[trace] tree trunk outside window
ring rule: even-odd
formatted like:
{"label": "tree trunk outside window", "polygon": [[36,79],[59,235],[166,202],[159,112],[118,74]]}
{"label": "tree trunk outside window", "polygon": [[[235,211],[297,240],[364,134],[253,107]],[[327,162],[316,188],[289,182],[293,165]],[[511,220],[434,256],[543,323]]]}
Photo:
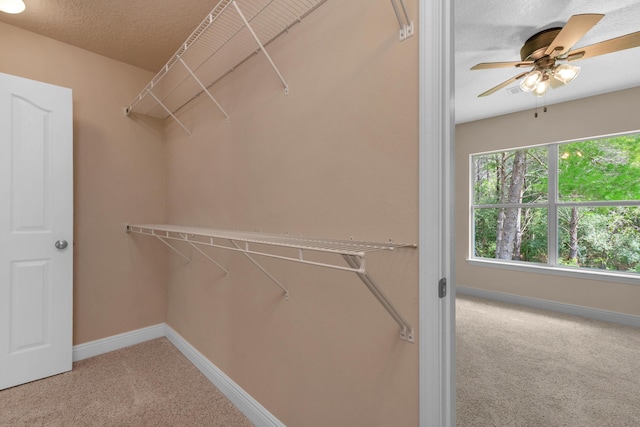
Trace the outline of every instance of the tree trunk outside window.
{"label": "tree trunk outside window", "polygon": [[578,222],[579,224],[578,208],[574,206],[571,209],[571,216],[569,224],[569,254],[568,261],[577,265],[578,249],[579,249],[578,242]]}
{"label": "tree trunk outside window", "polygon": [[[501,210],[498,221],[498,225],[496,245],[496,258],[508,260],[521,258],[513,251],[520,245],[516,245],[520,231],[520,220],[521,208],[506,208]],[[526,154],[525,150],[519,150],[514,153],[513,165],[511,171],[511,178],[504,203],[511,204],[521,203],[524,188],[526,165]]]}

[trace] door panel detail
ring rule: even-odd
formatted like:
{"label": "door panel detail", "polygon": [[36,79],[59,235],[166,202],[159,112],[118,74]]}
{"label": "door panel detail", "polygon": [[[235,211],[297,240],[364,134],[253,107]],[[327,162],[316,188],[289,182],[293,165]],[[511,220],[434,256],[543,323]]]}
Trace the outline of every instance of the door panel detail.
{"label": "door panel detail", "polygon": [[30,260],[12,262],[11,283],[11,301],[10,312],[11,334],[10,338],[11,346],[11,354],[34,349],[40,347],[49,345],[49,335],[47,326],[49,322],[48,316],[51,311],[51,290],[49,260]]}
{"label": "door panel detail", "polygon": [[11,140],[12,162],[11,185],[12,205],[11,219],[12,231],[47,230],[49,221],[47,217],[48,205],[47,171],[48,145],[50,130],[50,112],[20,97],[13,95],[11,104],[12,130]]}

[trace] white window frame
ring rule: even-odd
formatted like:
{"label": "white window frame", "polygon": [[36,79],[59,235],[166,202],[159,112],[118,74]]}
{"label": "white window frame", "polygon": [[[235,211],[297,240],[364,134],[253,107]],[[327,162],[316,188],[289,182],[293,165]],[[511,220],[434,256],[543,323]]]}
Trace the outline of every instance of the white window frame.
{"label": "white window frame", "polygon": [[[594,280],[603,280],[631,284],[640,284],[640,273],[607,270],[591,269],[580,267],[565,266],[558,263],[559,244],[558,239],[558,209],[565,207],[640,207],[640,200],[602,201],[576,202],[558,202],[558,147],[567,144],[584,141],[589,141],[636,134],[640,134],[640,130],[618,134],[601,136],[529,146],[516,147],[469,154],[469,256],[467,260],[471,265],[488,267],[495,267],[528,272],[543,273]],[[513,151],[541,147],[548,147],[548,188],[547,201],[538,203],[500,204],[484,204],[480,205],[475,203],[475,189],[474,156]],[[475,256],[475,211],[479,208],[547,208],[547,263],[530,262],[478,257]]]}

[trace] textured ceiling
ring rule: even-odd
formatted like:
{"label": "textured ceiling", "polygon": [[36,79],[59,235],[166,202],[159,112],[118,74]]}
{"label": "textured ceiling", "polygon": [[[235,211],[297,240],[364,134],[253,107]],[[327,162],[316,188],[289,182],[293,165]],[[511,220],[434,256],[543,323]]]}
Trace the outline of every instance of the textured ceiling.
{"label": "textured ceiling", "polygon": [[109,57],[155,72],[163,66],[218,2],[217,0],[25,0],[26,8],[24,13],[17,15],[0,13],[0,21]]}
{"label": "textured ceiling", "polygon": [[[516,61],[520,59],[519,51],[525,40],[538,31],[547,28],[561,26],[574,14],[587,13],[602,13],[607,15],[577,43],[576,47],[585,46],[632,32],[640,31],[640,0],[610,0],[597,2],[581,0],[486,0],[482,1],[455,0],[455,88],[456,122],[460,123],[512,112],[520,111],[640,85],[640,47],[576,62],[583,69],[576,80],[567,86],[551,90],[541,99],[527,93],[509,90],[517,87],[516,83],[487,97],[477,98],[478,94],[518,74],[517,69],[468,70],[478,62]],[[154,72],[160,69],[218,2],[214,0],[24,0],[28,9],[21,15],[0,14],[0,21],[26,29]]]}
{"label": "textured ceiling", "polygon": [[640,86],[640,47],[571,63],[581,67],[581,72],[570,85],[549,90],[545,96],[538,98],[531,94],[520,91],[517,82],[486,97],[478,99],[477,95],[527,70],[513,68],[482,70],[469,70],[475,64],[482,62],[520,61],[520,47],[529,37],[543,29],[563,26],[573,14],[596,13],[606,14],[604,18],[576,43],[575,48],[586,46],[633,32],[640,31],[640,0],[626,0],[589,1],[581,0],[539,0],[535,1],[489,0],[479,1],[455,0],[455,96],[456,122],[460,123],[512,112],[526,110],[603,93]]}

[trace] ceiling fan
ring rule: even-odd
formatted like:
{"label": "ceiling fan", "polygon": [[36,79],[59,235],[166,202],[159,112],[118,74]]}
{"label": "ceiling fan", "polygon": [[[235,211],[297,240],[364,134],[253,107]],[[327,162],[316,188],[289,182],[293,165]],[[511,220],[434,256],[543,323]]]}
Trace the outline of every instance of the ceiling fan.
{"label": "ceiling fan", "polygon": [[522,73],[482,93],[478,97],[487,96],[519,80],[521,89],[526,92],[531,92],[538,96],[544,95],[549,87],[557,87],[570,83],[578,75],[580,68],[568,63],[570,62],[640,46],[640,31],[632,33],[584,47],[571,50],[575,43],[605,16],[602,14],[578,14],[572,16],[564,27],[558,27],[546,29],[533,35],[525,42],[520,51],[521,61],[481,63],[474,66],[470,70],[516,67],[514,68],[534,67],[530,70]]}

